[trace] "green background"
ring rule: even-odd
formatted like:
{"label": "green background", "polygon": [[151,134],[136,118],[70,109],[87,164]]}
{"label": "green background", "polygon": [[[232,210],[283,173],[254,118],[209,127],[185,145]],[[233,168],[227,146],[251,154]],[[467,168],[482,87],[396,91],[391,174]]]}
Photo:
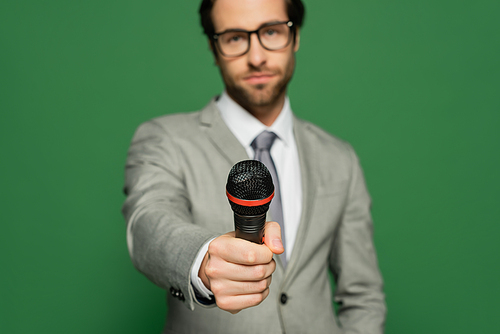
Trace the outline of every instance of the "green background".
{"label": "green background", "polygon": [[[135,270],[129,260],[125,240],[125,223],[121,215],[123,168],[130,139],[140,122],[167,113],[197,110],[223,88],[198,22],[198,1],[110,1],[19,1],[0,2],[0,203],[1,207],[0,256],[0,333],[160,333],[165,315],[164,293]],[[386,333],[497,333],[500,326],[499,308],[500,164],[500,64],[500,3],[496,0],[461,1],[441,0],[399,1],[333,1],[305,0],[308,12],[297,59],[297,69],[289,90],[293,109],[298,115],[351,142],[361,158],[374,204],[375,240],[386,285],[388,316]]]}

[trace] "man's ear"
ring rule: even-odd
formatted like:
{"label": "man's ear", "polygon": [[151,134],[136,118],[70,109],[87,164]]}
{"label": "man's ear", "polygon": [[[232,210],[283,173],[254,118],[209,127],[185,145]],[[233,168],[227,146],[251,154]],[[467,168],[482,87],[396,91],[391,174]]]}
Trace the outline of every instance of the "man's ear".
{"label": "man's ear", "polygon": [[219,66],[218,61],[217,51],[216,51],[214,43],[209,39],[207,39],[209,46],[210,49],[214,58],[214,64],[217,66]]}
{"label": "man's ear", "polygon": [[299,50],[300,44],[300,29],[298,26],[295,31],[295,35],[294,48],[294,52],[297,52]]}

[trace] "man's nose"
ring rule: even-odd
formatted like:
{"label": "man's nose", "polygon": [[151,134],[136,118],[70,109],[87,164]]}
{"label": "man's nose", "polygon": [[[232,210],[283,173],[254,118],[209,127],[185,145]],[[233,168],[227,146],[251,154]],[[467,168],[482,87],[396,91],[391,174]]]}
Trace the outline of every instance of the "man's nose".
{"label": "man's nose", "polygon": [[265,63],[267,59],[267,55],[266,51],[262,46],[258,38],[257,34],[252,34],[250,38],[250,48],[247,54],[249,64],[253,66],[254,67],[258,68],[265,64]]}

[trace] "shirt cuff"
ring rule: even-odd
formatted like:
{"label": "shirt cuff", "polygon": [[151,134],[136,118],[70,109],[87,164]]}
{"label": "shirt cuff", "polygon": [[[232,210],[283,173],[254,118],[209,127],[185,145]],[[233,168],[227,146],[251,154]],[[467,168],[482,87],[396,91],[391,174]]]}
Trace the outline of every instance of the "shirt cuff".
{"label": "shirt cuff", "polygon": [[216,238],[212,238],[203,245],[196,256],[195,261],[192,267],[191,272],[190,279],[191,277],[191,283],[196,293],[197,298],[200,297],[210,300],[212,300],[213,294],[203,283],[201,279],[198,275],[198,273],[205,255],[207,253],[210,242]]}

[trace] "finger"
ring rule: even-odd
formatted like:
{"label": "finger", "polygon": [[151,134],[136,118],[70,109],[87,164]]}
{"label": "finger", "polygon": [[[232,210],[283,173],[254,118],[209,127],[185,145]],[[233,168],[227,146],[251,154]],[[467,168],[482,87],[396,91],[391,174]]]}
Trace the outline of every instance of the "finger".
{"label": "finger", "polygon": [[259,265],[243,265],[227,262],[223,259],[215,257],[211,257],[204,269],[205,274],[211,281],[219,279],[223,279],[235,281],[258,281],[266,279],[272,275],[276,268],[276,264],[273,259],[269,264]]}
{"label": "finger", "polygon": [[254,306],[259,305],[269,294],[269,288],[261,293],[253,294],[242,295],[221,297],[216,299],[217,306],[222,309],[231,313],[235,314],[243,309]]}
{"label": "finger", "polygon": [[272,277],[267,277],[269,278],[259,281],[249,281],[243,282],[220,280],[212,283],[211,290],[217,299],[223,298],[229,296],[245,295],[252,294],[256,294],[261,293],[268,289],[272,281]]}
{"label": "finger", "polygon": [[228,233],[215,239],[209,244],[208,253],[212,256],[217,256],[228,262],[246,265],[267,264],[271,262],[273,254],[268,247],[251,242],[243,239],[231,237]]}
{"label": "finger", "polygon": [[265,245],[275,254],[280,254],[284,252],[284,248],[282,242],[281,229],[278,223],[270,221],[266,223],[264,233],[265,234],[264,241]]}

